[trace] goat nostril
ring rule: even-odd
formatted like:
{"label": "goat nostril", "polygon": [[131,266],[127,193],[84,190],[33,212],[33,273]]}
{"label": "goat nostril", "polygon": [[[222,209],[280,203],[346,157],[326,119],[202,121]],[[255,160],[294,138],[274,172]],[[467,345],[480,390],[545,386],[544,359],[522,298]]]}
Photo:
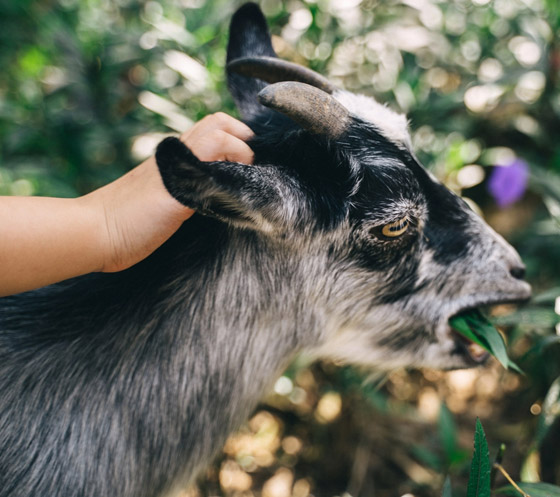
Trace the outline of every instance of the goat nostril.
{"label": "goat nostril", "polygon": [[523,266],[515,266],[510,269],[510,274],[515,278],[520,280],[524,279],[525,275],[525,267]]}

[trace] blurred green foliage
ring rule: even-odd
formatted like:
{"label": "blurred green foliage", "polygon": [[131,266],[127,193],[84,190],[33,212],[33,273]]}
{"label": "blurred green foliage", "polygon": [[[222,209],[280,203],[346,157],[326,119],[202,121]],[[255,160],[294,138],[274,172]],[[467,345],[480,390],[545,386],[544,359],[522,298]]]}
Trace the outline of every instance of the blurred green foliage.
{"label": "blurred green foliage", "polygon": [[[506,440],[514,477],[560,483],[560,462],[557,448],[560,441],[560,200],[560,3],[556,0],[262,0],[261,5],[268,18],[279,55],[319,70],[343,88],[374,96],[410,117],[413,145],[422,161],[452,189],[466,197],[521,253],[537,296],[531,305],[495,319],[509,334],[512,353],[528,376],[522,378],[490,368],[474,377],[430,372],[397,372],[372,384],[354,369],[322,365],[295,364],[282,378],[291,386],[274,394],[263,409],[273,414],[281,440],[273,451],[275,459],[261,464],[234,451],[226,452],[192,495],[262,495],[267,496],[266,483],[291,471],[294,496],[342,494],[392,496],[407,492],[416,495],[440,495],[445,473],[452,473],[453,490],[447,483],[446,495],[466,495],[469,441],[476,415],[483,417],[491,450]],[[225,86],[223,70],[229,18],[241,1],[209,0],[0,0],[0,194],[76,196],[113,180],[151,153],[164,133],[181,131],[204,115],[220,110],[237,115]],[[506,164],[519,157],[530,165],[529,188],[521,200],[506,208],[498,208],[485,185],[494,167]],[[252,486],[227,486],[223,468],[251,475]],[[275,423],[260,417],[253,434],[258,438]],[[320,413],[329,406],[341,413],[330,420]],[[459,379],[473,381],[468,399]],[[481,394],[487,384],[498,385],[488,394]],[[294,450],[295,439],[305,444],[303,449]]]}

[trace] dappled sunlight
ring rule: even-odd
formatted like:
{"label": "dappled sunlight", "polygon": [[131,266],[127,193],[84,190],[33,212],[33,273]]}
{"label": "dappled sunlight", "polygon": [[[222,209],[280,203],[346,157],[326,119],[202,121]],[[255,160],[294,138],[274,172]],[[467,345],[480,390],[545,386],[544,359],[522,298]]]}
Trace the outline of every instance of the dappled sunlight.
{"label": "dappled sunlight", "polygon": [[185,130],[192,126],[193,121],[184,115],[179,107],[175,104],[160,96],[148,91],[144,91],[139,94],[138,99],[139,103],[147,109],[160,115],[166,118],[166,123],[168,127],[175,131],[180,132]]}

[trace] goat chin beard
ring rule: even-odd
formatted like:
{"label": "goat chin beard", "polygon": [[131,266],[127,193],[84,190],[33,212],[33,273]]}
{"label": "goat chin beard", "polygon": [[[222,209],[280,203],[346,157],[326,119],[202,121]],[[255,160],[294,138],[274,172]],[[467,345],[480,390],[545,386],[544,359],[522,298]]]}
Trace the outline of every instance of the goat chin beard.
{"label": "goat chin beard", "polygon": [[[329,360],[341,364],[350,364],[380,371],[391,371],[407,367],[440,367],[441,357],[437,360],[432,360],[431,356],[437,357],[437,353],[430,353],[429,348],[412,351],[408,350],[395,350],[385,347],[372,345],[355,333],[340,333],[322,345],[308,352],[312,359],[320,359]],[[456,367],[458,366],[445,361],[443,368]],[[439,354],[441,355],[441,348]]]}
{"label": "goat chin beard", "polygon": [[483,365],[488,354],[482,348],[470,343],[464,350],[458,347],[457,341],[449,331],[448,324],[437,327],[435,335],[431,335],[432,341],[422,340],[409,347],[394,348],[383,345],[379,342],[393,334],[397,334],[399,330],[392,329],[389,333],[386,328],[383,332],[347,327],[343,328],[334,333],[316,348],[307,351],[311,358],[329,360],[342,364],[351,364],[380,371],[391,371],[405,367],[418,367],[444,370],[465,369]]}

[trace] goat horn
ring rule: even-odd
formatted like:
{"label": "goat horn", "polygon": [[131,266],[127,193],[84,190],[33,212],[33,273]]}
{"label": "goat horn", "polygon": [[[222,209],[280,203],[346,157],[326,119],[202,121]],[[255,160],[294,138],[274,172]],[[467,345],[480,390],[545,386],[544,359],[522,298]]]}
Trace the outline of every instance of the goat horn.
{"label": "goat horn", "polygon": [[304,83],[290,81],[277,83],[268,86],[259,92],[258,97],[261,104],[277,111],[289,117],[306,129],[313,133],[324,135],[333,138],[339,138],[347,128],[350,120],[350,112],[333,97],[327,93],[317,88]]}
{"label": "goat horn", "polygon": [[245,57],[236,59],[232,61],[227,65],[227,69],[247,77],[252,77],[260,79],[268,83],[274,83],[286,81],[295,81],[308,84],[318,88],[327,93],[332,94],[336,88],[323,76],[303,66],[273,57],[260,56],[258,57]]}

